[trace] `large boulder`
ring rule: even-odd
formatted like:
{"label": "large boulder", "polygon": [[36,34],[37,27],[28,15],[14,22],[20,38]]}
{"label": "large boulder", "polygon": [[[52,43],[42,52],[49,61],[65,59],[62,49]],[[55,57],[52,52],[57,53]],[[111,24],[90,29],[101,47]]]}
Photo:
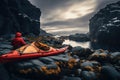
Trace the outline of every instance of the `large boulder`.
{"label": "large boulder", "polygon": [[119,17],[120,13],[120,0],[119,2],[110,4],[106,6],[106,7],[102,9],[90,19],[90,25],[89,23],[90,29],[90,33],[91,41],[100,43],[104,44],[115,45],[120,45],[120,36],[119,38],[120,30],[120,15]]}
{"label": "large boulder", "polygon": [[0,64],[0,73],[1,77],[0,75],[0,80],[10,80],[10,78],[9,74],[2,64]]}
{"label": "large boulder", "polygon": [[101,80],[119,80],[120,78],[120,74],[114,67],[110,66],[103,66],[101,72],[103,79]]}
{"label": "large boulder", "polygon": [[34,6],[27,0],[0,0],[0,35],[12,34],[13,32],[13,34],[18,31],[22,32],[23,34],[27,34],[32,33],[36,35],[39,35],[40,31],[40,19],[39,19],[41,15],[41,13],[40,9],[39,9]]}

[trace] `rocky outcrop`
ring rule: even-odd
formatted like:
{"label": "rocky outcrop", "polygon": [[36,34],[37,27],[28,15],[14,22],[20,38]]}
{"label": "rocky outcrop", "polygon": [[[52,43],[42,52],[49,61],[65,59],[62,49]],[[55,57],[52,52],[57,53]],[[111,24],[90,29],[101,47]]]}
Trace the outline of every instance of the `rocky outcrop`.
{"label": "rocky outcrop", "polygon": [[74,41],[83,42],[91,40],[89,39],[89,35],[87,34],[79,34],[77,33],[73,35],[69,35],[69,39]]}
{"label": "rocky outcrop", "polygon": [[108,5],[104,8],[99,11],[95,16],[90,19],[90,25],[89,23],[90,29],[90,33],[91,41],[92,41],[105,44],[114,45],[120,45],[120,36],[119,38],[120,30],[120,0],[119,2],[110,4]]}
{"label": "rocky outcrop", "polygon": [[31,33],[35,35],[39,35],[40,31],[40,18],[39,20],[41,13],[40,9],[39,9],[34,6],[27,0],[0,0],[0,35],[13,34],[18,31],[22,32],[23,34],[27,34]]}

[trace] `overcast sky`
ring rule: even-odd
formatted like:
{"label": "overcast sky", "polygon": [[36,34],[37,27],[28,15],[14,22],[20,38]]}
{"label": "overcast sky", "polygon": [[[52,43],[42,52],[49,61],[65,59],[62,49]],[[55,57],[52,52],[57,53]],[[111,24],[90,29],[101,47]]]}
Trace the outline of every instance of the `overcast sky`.
{"label": "overcast sky", "polygon": [[67,35],[77,33],[84,33],[89,31],[89,27],[88,29],[89,23],[89,19],[97,12],[106,5],[110,3],[111,3],[115,2],[120,1],[120,0],[29,0],[30,2],[39,8],[40,8],[40,9],[42,13],[40,20],[41,20],[41,28],[47,31],[47,32],[59,35]]}

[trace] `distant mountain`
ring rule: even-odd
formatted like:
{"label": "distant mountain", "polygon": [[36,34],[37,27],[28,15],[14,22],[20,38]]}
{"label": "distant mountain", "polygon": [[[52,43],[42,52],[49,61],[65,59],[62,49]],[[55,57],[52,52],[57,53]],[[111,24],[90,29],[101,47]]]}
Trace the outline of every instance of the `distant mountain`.
{"label": "distant mountain", "polygon": [[95,15],[90,19],[90,25],[89,23],[90,29],[90,33],[91,41],[95,41],[99,43],[114,45],[120,45],[120,0],[119,2],[110,4],[106,6],[106,7],[102,9]]}
{"label": "distant mountain", "polygon": [[22,32],[24,34],[31,34],[31,33],[35,35],[39,35],[40,31],[40,19],[39,19],[41,15],[41,13],[40,9],[39,9],[34,6],[27,0],[0,0],[0,35],[13,34],[18,31]]}

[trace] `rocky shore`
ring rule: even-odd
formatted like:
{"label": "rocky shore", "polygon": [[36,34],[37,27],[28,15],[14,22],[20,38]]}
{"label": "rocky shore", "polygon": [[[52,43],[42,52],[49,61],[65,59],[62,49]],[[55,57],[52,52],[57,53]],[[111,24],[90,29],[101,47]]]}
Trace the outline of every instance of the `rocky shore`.
{"label": "rocky shore", "polygon": [[[73,47],[70,46],[68,50],[66,52],[59,55],[51,56],[47,57],[43,57],[35,59],[26,60],[14,62],[3,64],[0,65],[0,74],[2,75],[0,78],[0,80],[57,80],[55,79],[60,80],[119,80],[120,78],[120,52],[110,52],[106,50],[98,49],[99,50],[94,50],[87,48],[83,48],[79,46]],[[48,37],[44,36],[46,37],[39,37],[39,40],[40,38],[42,42],[52,46],[53,44],[54,46],[55,47],[62,47],[66,45],[62,45],[63,40],[57,39],[59,38]],[[12,40],[7,40],[1,39],[2,42],[0,44],[0,54],[3,54],[8,52],[11,51],[12,47],[10,44],[10,41]],[[37,38],[26,38],[26,41],[29,42]],[[52,38],[52,42],[51,40]]]}

